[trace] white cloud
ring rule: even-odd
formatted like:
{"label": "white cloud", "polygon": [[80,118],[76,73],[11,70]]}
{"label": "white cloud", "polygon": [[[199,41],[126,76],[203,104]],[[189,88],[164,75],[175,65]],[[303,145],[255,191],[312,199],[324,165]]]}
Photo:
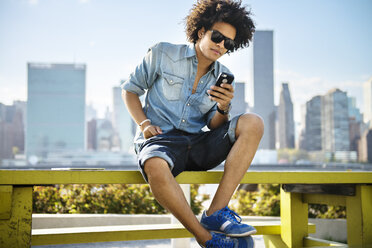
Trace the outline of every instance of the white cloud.
{"label": "white cloud", "polygon": [[85,4],[90,2],[90,0],[89,0],[77,0],[80,2],[78,3]]}

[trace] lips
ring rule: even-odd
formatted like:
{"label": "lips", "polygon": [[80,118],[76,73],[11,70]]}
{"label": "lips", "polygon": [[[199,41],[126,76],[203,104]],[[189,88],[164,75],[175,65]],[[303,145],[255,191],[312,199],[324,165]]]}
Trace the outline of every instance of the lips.
{"label": "lips", "polygon": [[215,49],[210,49],[217,55],[221,55],[221,52],[219,50]]}

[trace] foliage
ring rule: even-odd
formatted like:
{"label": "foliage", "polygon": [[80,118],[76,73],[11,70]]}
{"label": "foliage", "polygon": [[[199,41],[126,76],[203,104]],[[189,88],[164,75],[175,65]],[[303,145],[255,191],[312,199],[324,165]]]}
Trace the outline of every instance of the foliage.
{"label": "foliage", "polygon": [[346,218],[346,207],[342,206],[330,206],[322,204],[309,204],[309,218],[320,218],[331,219],[342,218]]}
{"label": "foliage", "polygon": [[[167,212],[154,198],[150,190],[149,185],[121,184],[113,184],[101,185],[89,184],[79,185],[76,184],[72,185],[40,186],[35,186],[33,196],[33,209],[35,213],[106,213],[129,214],[163,214]],[[202,209],[202,203],[208,198],[204,195],[201,199],[197,198],[198,194],[199,185],[191,185],[191,206],[195,214],[199,214]]]}
{"label": "foliage", "polygon": [[242,215],[259,216],[280,216],[280,194],[279,185],[263,184],[259,184],[258,191],[252,192],[241,190],[237,191],[233,197],[233,199],[237,200],[237,205],[232,207],[235,211]]}
{"label": "foliage", "polygon": [[[242,190],[237,191],[233,197],[236,202],[235,206],[231,206],[235,211],[242,215],[257,216],[280,216],[280,186],[275,184],[271,185],[260,184],[257,192],[249,192]],[[330,206],[318,204],[309,204],[309,218],[326,218],[330,219],[341,218],[346,218],[346,212],[345,207],[337,206]]]}
{"label": "foliage", "polygon": [[199,194],[199,190],[200,186],[199,184],[191,184],[190,187],[190,202],[191,208],[194,214],[200,214],[203,208],[202,203],[203,205],[203,202],[209,199],[209,195],[203,194]]}

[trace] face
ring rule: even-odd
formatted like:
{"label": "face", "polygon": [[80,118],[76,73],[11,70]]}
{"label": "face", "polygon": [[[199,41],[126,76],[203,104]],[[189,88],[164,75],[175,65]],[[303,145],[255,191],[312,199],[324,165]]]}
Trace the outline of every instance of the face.
{"label": "face", "polygon": [[198,33],[199,39],[196,43],[196,48],[199,60],[200,60],[200,56],[210,62],[214,62],[218,59],[228,51],[225,47],[225,40],[223,40],[218,43],[213,42],[211,39],[213,29],[213,32],[217,31],[225,37],[234,40],[236,35],[236,31],[235,27],[230,24],[223,22],[216,22],[209,31],[202,28]]}

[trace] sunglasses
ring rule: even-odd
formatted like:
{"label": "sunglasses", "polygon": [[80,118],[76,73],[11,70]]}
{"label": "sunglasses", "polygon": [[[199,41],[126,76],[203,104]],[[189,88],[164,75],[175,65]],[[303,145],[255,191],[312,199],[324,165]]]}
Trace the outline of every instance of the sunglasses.
{"label": "sunglasses", "polygon": [[216,30],[211,30],[212,34],[211,35],[211,39],[213,42],[218,44],[219,43],[223,41],[224,41],[224,46],[227,50],[232,51],[234,50],[235,46],[235,42],[231,39],[226,37],[218,31]]}

